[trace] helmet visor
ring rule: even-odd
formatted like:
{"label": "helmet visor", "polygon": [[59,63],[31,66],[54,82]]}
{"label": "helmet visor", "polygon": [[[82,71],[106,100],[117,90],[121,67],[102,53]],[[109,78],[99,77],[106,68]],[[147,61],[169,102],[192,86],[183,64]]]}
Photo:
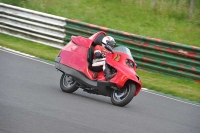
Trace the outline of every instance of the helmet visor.
{"label": "helmet visor", "polygon": [[107,42],[106,40],[107,44],[113,48],[115,46],[116,42],[112,40],[111,41],[107,40]]}

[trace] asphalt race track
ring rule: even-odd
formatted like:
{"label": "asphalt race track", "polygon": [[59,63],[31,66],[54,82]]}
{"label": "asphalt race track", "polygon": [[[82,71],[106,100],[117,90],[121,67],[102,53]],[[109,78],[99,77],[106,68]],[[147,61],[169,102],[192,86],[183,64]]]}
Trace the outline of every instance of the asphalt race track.
{"label": "asphalt race track", "polygon": [[155,94],[149,92],[141,91],[138,96],[133,99],[126,107],[119,107],[112,105],[109,97],[99,96],[84,92],[80,89],[76,92],[72,94],[63,93],[60,89],[59,84],[61,73],[55,69],[54,65],[35,60],[10,53],[0,48],[0,133],[200,133],[200,105],[195,105],[195,104],[177,100]]}

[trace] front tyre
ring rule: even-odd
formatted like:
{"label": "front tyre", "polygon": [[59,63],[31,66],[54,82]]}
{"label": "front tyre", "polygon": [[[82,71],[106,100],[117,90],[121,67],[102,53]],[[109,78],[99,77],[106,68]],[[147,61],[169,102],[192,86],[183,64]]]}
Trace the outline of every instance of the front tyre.
{"label": "front tyre", "polygon": [[63,73],[60,80],[60,87],[63,92],[72,93],[74,92],[78,89],[77,84],[78,84],[76,80],[74,80],[71,76],[64,73]]}
{"label": "front tyre", "polygon": [[111,101],[114,105],[123,107],[124,106],[128,104],[133,98],[135,94],[136,90],[136,87],[134,83],[132,82],[126,82],[126,83],[122,89],[118,90],[113,90],[111,93]]}

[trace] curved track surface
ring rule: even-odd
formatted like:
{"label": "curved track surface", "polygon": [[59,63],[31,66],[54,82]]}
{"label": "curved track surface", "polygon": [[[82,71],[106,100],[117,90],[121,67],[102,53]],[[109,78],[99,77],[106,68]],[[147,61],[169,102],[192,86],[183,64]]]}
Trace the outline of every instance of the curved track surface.
{"label": "curved track surface", "polygon": [[56,71],[55,66],[47,64],[31,59],[26,58],[6,52],[0,49],[0,133],[78,133],[154,133],[200,133],[200,109],[199,105],[190,104],[142,91],[126,107],[119,107],[112,105],[108,97],[94,95],[83,92],[80,88],[76,93],[68,94],[61,91],[59,87],[59,82],[61,73]]}

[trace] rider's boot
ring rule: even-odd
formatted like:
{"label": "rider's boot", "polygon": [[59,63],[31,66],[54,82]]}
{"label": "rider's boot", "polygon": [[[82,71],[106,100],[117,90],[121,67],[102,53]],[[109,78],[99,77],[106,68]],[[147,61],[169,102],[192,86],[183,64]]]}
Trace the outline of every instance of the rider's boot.
{"label": "rider's boot", "polygon": [[106,63],[104,73],[107,81],[108,81],[114,77],[116,75],[114,74],[110,74],[110,70],[107,64]]}

